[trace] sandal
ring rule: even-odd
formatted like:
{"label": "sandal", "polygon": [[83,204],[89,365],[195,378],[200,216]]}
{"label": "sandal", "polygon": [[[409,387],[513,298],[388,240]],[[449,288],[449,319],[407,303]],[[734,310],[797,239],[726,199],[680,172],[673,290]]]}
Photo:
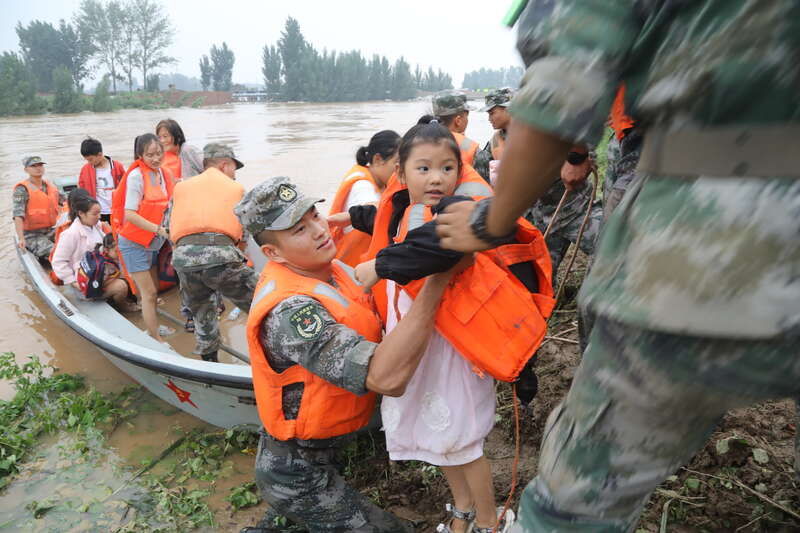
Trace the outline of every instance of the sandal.
{"label": "sandal", "polygon": [[498,533],[507,533],[515,521],[515,513],[511,508],[507,509],[503,515],[503,507],[497,507],[497,525],[485,528],[476,526],[473,524],[469,531],[472,533],[492,533],[495,531]]}
{"label": "sandal", "polygon": [[195,332],[195,326],[194,322],[193,317],[190,317],[186,319],[184,326],[184,330],[191,333]]}
{"label": "sandal", "polygon": [[450,515],[450,519],[447,520],[447,524],[441,522],[436,528],[437,533],[453,533],[451,527],[453,520],[458,519],[467,523],[466,531],[469,531],[475,517],[475,510],[464,511],[458,509],[448,502],[445,506],[446,510]]}

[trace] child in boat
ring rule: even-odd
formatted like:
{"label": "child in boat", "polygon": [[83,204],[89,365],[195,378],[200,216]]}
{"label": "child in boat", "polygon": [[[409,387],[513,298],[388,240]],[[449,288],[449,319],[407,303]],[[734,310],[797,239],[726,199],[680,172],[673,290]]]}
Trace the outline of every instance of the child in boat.
{"label": "child in boat", "polygon": [[[442,467],[454,499],[450,521],[439,528],[441,532],[491,531],[498,519],[490,465],[483,453],[484,441],[493,426],[495,413],[494,381],[490,376],[476,374],[471,363],[437,329],[431,336],[426,352],[404,395],[398,398],[384,398],[381,408],[388,450],[392,460],[420,460]],[[459,149],[453,136],[434,120],[425,119],[403,136],[399,150],[398,178],[408,189],[394,193],[392,202],[394,244],[382,249],[375,260],[363,263],[356,268],[356,277],[365,285],[372,286],[381,278],[386,279],[386,332],[391,331],[413,300],[405,288],[399,285],[451,267],[463,259],[463,254],[441,249],[433,224],[426,224],[422,214],[426,208],[436,209],[452,201],[472,200],[472,196],[485,196],[492,193],[481,178],[467,179],[472,168],[462,164]],[[354,228],[378,232],[387,231],[375,223],[380,217],[368,208],[350,211]],[[513,513],[508,512],[497,531],[506,531],[513,520]],[[537,292],[537,279],[525,279],[520,279],[530,292]],[[361,229],[361,222],[371,217],[372,223]],[[528,272],[536,270],[528,263]]]}

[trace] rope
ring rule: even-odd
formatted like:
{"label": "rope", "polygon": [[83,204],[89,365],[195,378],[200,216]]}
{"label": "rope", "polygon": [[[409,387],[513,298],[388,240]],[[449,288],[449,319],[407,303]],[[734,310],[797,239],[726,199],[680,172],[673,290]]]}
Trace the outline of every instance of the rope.
{"label": "rope", "polygon": [[558,215],[568,196],[571,190],[566,189],[561,198],[554,212],[543,236],[543,239],[546,239],[550,232]]}

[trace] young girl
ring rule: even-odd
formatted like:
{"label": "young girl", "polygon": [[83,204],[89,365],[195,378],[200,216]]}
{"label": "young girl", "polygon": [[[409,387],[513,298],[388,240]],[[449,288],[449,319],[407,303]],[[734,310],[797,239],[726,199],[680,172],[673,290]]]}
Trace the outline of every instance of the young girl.
{"label": "young girl", "polygon": [[[101,208],[97,200],[89,196],[86,190],[79,188],[70,192],[69,199],[71,225],[60,236],[53,257],[52,264],[54,272],[65,284],[71,284],[77,288],[77,281],[76,277],[79,265],[85,254],[104,242],[104,231],[100,220]],[[127,311],[135,310],[127,303],[128,288],[126,283],[122,280],[107,277],[103,287],[102,299],[111,299],[120,310]]]}
{"label": "young girl", "polygon": [[[441,467],[453,494],[452,519],[438,529],[444,532],[491,531],[498,519],[489,463],[483,454],[484,440],[493,426],[495,401],[493,378],[473,371],[477,363],[468,360],[466,355],[477,336],[499,338],[491,331],[504,322],[524,330],[521,351],[529,357],[544,334],[544,322],[529,293],[537,293],[539,285],[549,290],[548,269],[529,259],[518,264],[527,267],[527,273],[520,271],[519,281],[500,301],[500,310],[493,309],[500,324],[485,331],[469,331],[470,319],[462,317],[443,328],[437,313],[437,330],[432,334],[423,360],[402,397],[383,399],[382,412],[388,448],[392,460],[422,460]],[[377,285],[375,295],[389,332],[410,306],[414,292],[412,285],[400,286],[434,272],[446,270],[462,259],[462,254],[440,249],[433,224],[426,224],[426,215],[450,202],[467,200],[491,194],[484,181],[467,165],[463,165],[455,138],[444,128],[435,121],[416,125],[404,136],[399,149],[398,177],[405,190],[397,190],[372,218],[372,225],[363,223],[369,216],[354,210],[353,224],[373,232],[373,239],[387,239],[382,233],[388,230],[396,244],[381,249],[375,260],[357,266],[356,275],[363,284],[373,285],[381,278],[388,280],[386,285]],[[490,258],[476,257],[476,263],[455,279],[451,298],[463,297],[466,304],[474,302],[471,286],[494,283],[506,274],[487,280],[485,274],[499,272]],[[481,348],[485,357],[500,359],[501,348],[484,344]],[[546,251],[539,235],[531,228],[532,235],[538,235],[539,258],[546,263]],[[388,228],[380,223],[389,205],[392,212]],[[504,517],[500,532],[509,527],[514,515],[510,513]],[[454,346],[456,337],[469,338],[468,344]],[[532,315],[527,324],[520,324],[520,309],[523,316]],[[529,299],[529,305],[520,304],[520,294]]]}
{"label": "young girl", "polygon": [[157,259],[159,250],[167,240],[167,232],[161,223],[172,193],[174,183],[170,172],[161,168],[164,151],[159,139],[153,134],[147,133],[135,138],[135,160],[115,191],[112,201],[112,225],[117,233],[119,250],[125,269],[131,276],[141,299],[142,314],[148,333],[161,342],[156,308],[159,283]]}
{"label": "young girl", "polygon": [[[352,206],[376,203],[395,170],[397,159],[397,151],[401,136],[391,130],[384,130],[373,135],[368,145],[360,147],[356,154],[356,164],[347,173],[334,198],[330,209],[329,216],[347,212]],[[348,226],[331,228],[331,235],[337,247],[336,258],[353,267],[361,262],[361,258],[369,246],[370,236]]]}

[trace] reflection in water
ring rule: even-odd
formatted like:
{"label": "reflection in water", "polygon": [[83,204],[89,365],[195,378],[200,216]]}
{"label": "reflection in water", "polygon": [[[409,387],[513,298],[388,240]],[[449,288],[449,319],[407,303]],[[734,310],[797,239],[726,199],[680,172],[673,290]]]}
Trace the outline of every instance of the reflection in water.
{"label": "reflection in water", "polygon": [[[0,218],[7,221],[6,231],[0,234],[0,259],[5,268],[0,270],[0,305],[4,309],[0,323],[0,351],[14,351],[21,362],[29,354],[35,354],[64,371],[86,376],[88,383],[103,391],[118,390],[133,382],[108,362],[96,348],[73,332],[52,314],[25,277],[13,247],[11,215],[11,192],[14,184],[25,178],[20,159],[27,155],[41,155],[47,163],[46,178],[77,175],[84,162],[79,152],[80,142],[87,136],[97,137],[103,144],[105,153],[127,165],[131,164],[134,136],[152,131],[158,121],[168,117],[177,120],[186,134],[189,143],[201,148],[206,142],[223,142],[231,145],[245,165],[236,176],[248,189],[266,178],[280,175],[289,176],[309,194],[332,198],[343,175],[353,164],[355,151],[380,129],[393,129],[402,135],[422,115],[431,111],[428,102],[371,102],[341,104],[237,104],[204,109],[128,110],[103,114],[88,113],[0,119]],[[137,464],[137,446],[154,446],[160,449],[169,441],[169,428],[177,422],[186,427],[205,426],[195,418],[175,411],[151,396],[152,401],[169,410],[156,416],[141,415],[133,421],[134,429],[121,437],[113,436],[110,444],[128,464]],[[467,135],[484,145],[492,130],[484,113],[473,112]],[[23,495],[8,491],[1,499],[0,515],[23,499]],[[251,465],[245,460],[237,469],[240,477],[229,480],[230,485],[252,479]],[[0,398],[8,398],[13,392],[8,384],[0,382]],[[102,479],[106,470],[88,475],[87,480]]]}

